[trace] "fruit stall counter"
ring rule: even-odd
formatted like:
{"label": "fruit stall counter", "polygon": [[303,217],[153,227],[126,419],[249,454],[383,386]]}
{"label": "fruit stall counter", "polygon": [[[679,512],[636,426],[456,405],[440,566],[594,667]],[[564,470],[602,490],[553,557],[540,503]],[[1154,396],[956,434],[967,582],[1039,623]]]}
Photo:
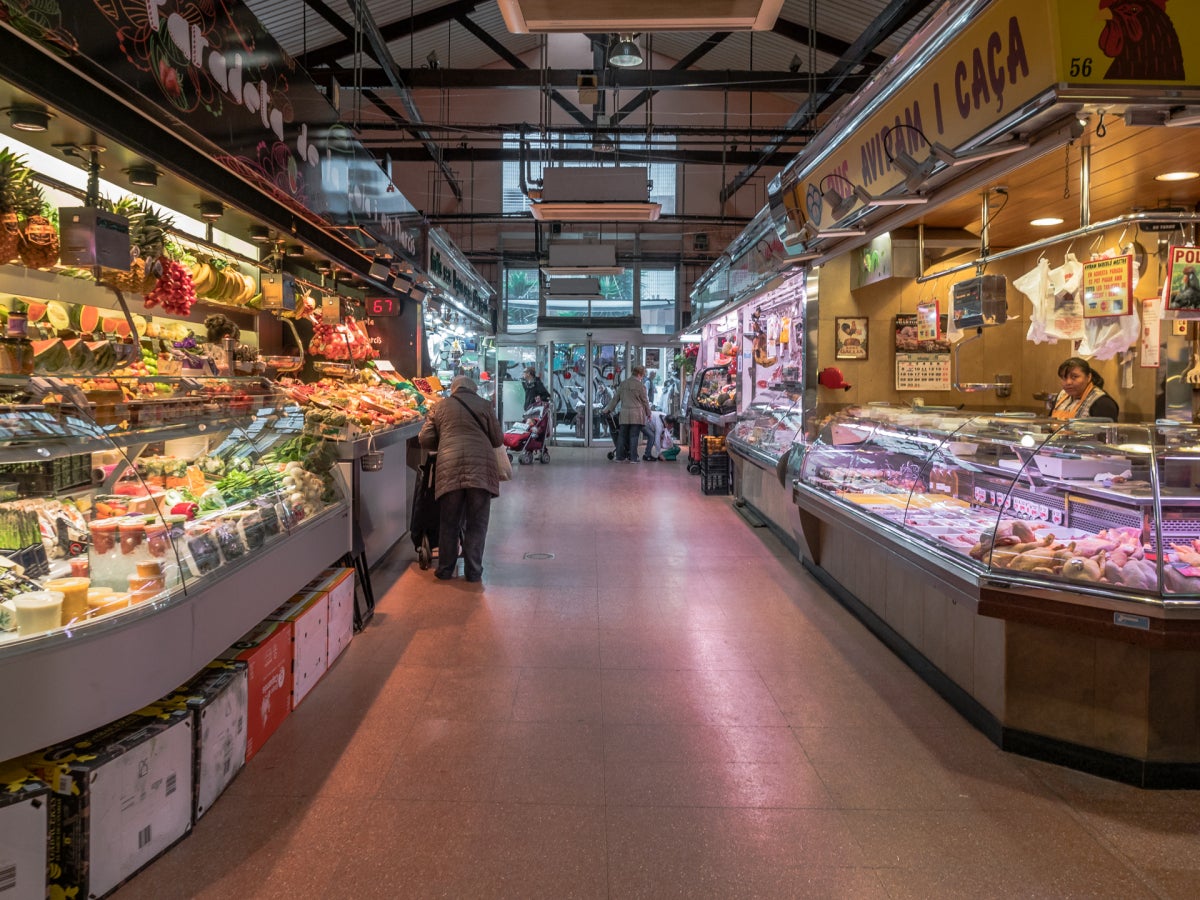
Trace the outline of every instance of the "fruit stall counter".
{"label": "fruit stall counter", "polygon": [[318,573],[350,551],[349,512],[333,446],[305,432],[303,411],[259,379],[154,381],[155,392],[141,392],[145,379],[121,384],[112,405],[126,404],[121,418],[100,416],[81,390],[30,382],[24,394],[15,380],[5,386],[0,416],[0,682],[13,688],[0,696],[0,759],[7,759],[84,732],[133,712],[185,681]]}
{"label": "fruit stall counter", "polygon": [[770,396],[763,395],[741,415],[725,437],[732,468],[736,502],[772,529],[779,538],[794,549],[793,521],[794,513],[790,490],[786,486],[786,472],[794,443],[802,438],[803,415],[800,396],[780,393]]}
{"label": "fruit stall counter", "polygon": [[884,640],[994,741],[1008,749],[1145,786],[1200,786],[1200,724],[1193,698],[1200,657],[1200,427],[1092,423],[889,407],[853,407],[827,418],[810,442],[796,445],[793,456],[796,539],[803,562]]}

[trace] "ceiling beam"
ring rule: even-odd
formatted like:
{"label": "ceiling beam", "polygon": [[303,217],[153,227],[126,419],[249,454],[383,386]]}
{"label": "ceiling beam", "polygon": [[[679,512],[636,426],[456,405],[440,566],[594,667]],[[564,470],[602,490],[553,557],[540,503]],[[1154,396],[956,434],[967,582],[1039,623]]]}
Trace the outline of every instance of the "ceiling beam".
{"label": "ceiling beam", "polygon": [[[728,31],[712,33],[691,51],[673,65],[669,71],[676,73],[684,72],[692,65],[730,36]],[[648,101],[657,93],[656,89],[646,88],[628,102],[610,118],[611,124],[618,124],[629,115]],[[652,69],[650,75],[654,74]]]}
{"label": "ceiling beam", "polygon": [[[512,71],[495,70],[497,74],[512,74],[512,72],[523,72],[529,75],[540,76],[544,73],[540,70],[531,70],[524,61],[510,51],[493,36],[468,17],[464,15],[457,17],[456,21],[512,67]],[[547,96],[581,125],[591,125],[593,120],[553,88],[548,88]],[[546,85],[545,80],[539,80],[537,85],[540,89]],[[484,70],[467,70],[477,75]]]}
{"label": "ceiling beam", "polygon": [[[368,8],[366,0],[348,0],[350,9],[365,35],[372,56],[388,76],[391,87],[396,93],[407,115],[413,135],[420,139],[430,157],[438,167],[458,202],[463,199],[462,189],[449,168],[441,157],[441,149],[421,127],[421,116],[414,100],[399,75],[399,71],[390,55],[386,42]],[[374,94],[363,94],[377,106],[393,116],[398,114]]]}
{"label": "ceiling beam", "polygon": [[[629,90],[695,90],[739,92],[764,91],[807,94],[811,85],[809,74],[755,70],[688,70],[679,66],[663,70],[630,69],[601,72],[599,88]],[[541,88],[577,90],[579,75],[596,73],[594,69],[532,69],[522,63],[512,69],[494,69],[420,68],[399,70],[400,77],[410,89],[522,89]],[[335,77],[344,88],[357,78],[363,88],[383,88],[389,85],[386,74],[373,68],[356,73],[350,67],[321,70]],[[832,80],[833,76],[817,74],[816,86]],[[856,75],[858,84],[866,79]]]}
{"label": "ceiling beam", "polygon": [[[582,147],[578,149],[554,149],[553,162],[583,162],[606,166],[618,163],[622,165],[646,165],[652,163],[667,163],[720,166],[724,164],[745,165],[757,161],[761,154],[754,150],[734,151],[730,150],[656,149],[652,151],[622,150],[618,153],[600,151]],[[483,148],[457,145],[442,147],[442,157],[449,162],[518,162],[521,158],[518,150],[493,147]],[[359,138],[363,144],[381,159],[385,153],[394,162],[424,162],[429,158],[422,148],[396,145],[384,139],[375,140]],[[780,150],[765,165],[783,168],[803,147],[797,147],[789,150]]]}
{"label": "ceiling beam", "polygon": [[354,29],[342,16],[337,13],[323,0],[303,0],[304,5],[311,9],[346,38],[352,40],[354,35]]}
{"label": "ceiling beam", "polygon": [[[439,26],[460,16],[465,16],[483,4],[482,0],[455,0],[457,1],[409,17],[405,16],[396,21],[379,27],[379,34],[389,43],[420,31]],[[303,63],[307,69],[323,66],[332,66],[340,59],[352,56],[354,52],[353,30],[350,36],[346,38],[309,51],[303,57]]]}
{"label": "ceiling beam", "polygon": [[[865,60],[867,55],[930,5],[931,0],[893,0],[867,27],[827,73],[833,77],[818,94],[809,96],[802,106],[792,115],[777,139],[769,142],[761,151],[764,159],[774,154],[782,141],[786,140],[793,129],[806,126],[814,120],[817,114],[842,95],[844,83]],[[760,166],[751,165],[744,168],[720,192],[721,203],[725,202],[754,176]]]}
{"label": "ceiling beam", "polygon": [[[839,57],[846,53],[851,46],[848,42],[785,19],[779,18],[772,29],[774,33],[801,45],[806,49],[812,48],[828,56]],[[877,67],[887,60],[885,56],[871,51],[864,56],[863,62],[873,67]]]}

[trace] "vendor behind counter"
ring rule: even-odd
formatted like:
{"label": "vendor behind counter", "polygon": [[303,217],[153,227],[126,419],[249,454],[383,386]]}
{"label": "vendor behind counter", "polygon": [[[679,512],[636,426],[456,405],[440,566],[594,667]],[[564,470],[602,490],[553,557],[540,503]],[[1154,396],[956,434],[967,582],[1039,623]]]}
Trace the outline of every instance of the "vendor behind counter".
{"label": "vendor behind counter", "polygon": [[1064,361],[1057,370],[1062,386],[1055,400],[1051,417],[1057,419],[1096,418],[1108,418],[1116,422],[1119,412],[1119,406],[1116,400],[1103,390],[1104,380],[1101,375],[1091,368],[1087,361],[1079,357],[1071,357]]}

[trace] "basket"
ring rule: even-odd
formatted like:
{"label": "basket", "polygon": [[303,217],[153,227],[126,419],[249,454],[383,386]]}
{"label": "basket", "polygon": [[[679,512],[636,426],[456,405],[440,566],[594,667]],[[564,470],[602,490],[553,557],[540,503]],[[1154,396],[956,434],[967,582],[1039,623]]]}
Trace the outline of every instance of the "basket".
{"label": "basket", "polygon": [[90,454],[78,454],[34,462],[16,463],[6,468],[6,479],[16,483],[18,492],[22,496],[42,496],[53,495],[77,487],[90,485],[92,471]]}
{"label": "basket", "polygon": [[377,472],[383,470],[384,458],[384,452],[375,450],[375,439],[372,433],[368,438],[366,451],[360,458],[360,468],[366,472]]}
{"label": "basket", "polygon": [[701,472],[701,479],[702,493],[706,495],[727,495],[732,493],[732,485],[729,471],[711,473]]}

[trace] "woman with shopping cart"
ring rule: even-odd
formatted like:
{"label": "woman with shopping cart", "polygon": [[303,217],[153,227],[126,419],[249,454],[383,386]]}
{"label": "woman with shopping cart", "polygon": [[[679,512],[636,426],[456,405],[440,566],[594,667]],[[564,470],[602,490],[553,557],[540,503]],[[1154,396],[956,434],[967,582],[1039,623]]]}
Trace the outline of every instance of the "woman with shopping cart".
{"label": "woman with shopping cart", "polygon": [[621,382],[613,396],[603,408],[601,412],[609,414],[619,407],[619,433],[615,461],[637,462],[639,436],[650,415],[650,406],[644,382],[646,371],[645,367],[640,365],[633,368],[630,377]]}

